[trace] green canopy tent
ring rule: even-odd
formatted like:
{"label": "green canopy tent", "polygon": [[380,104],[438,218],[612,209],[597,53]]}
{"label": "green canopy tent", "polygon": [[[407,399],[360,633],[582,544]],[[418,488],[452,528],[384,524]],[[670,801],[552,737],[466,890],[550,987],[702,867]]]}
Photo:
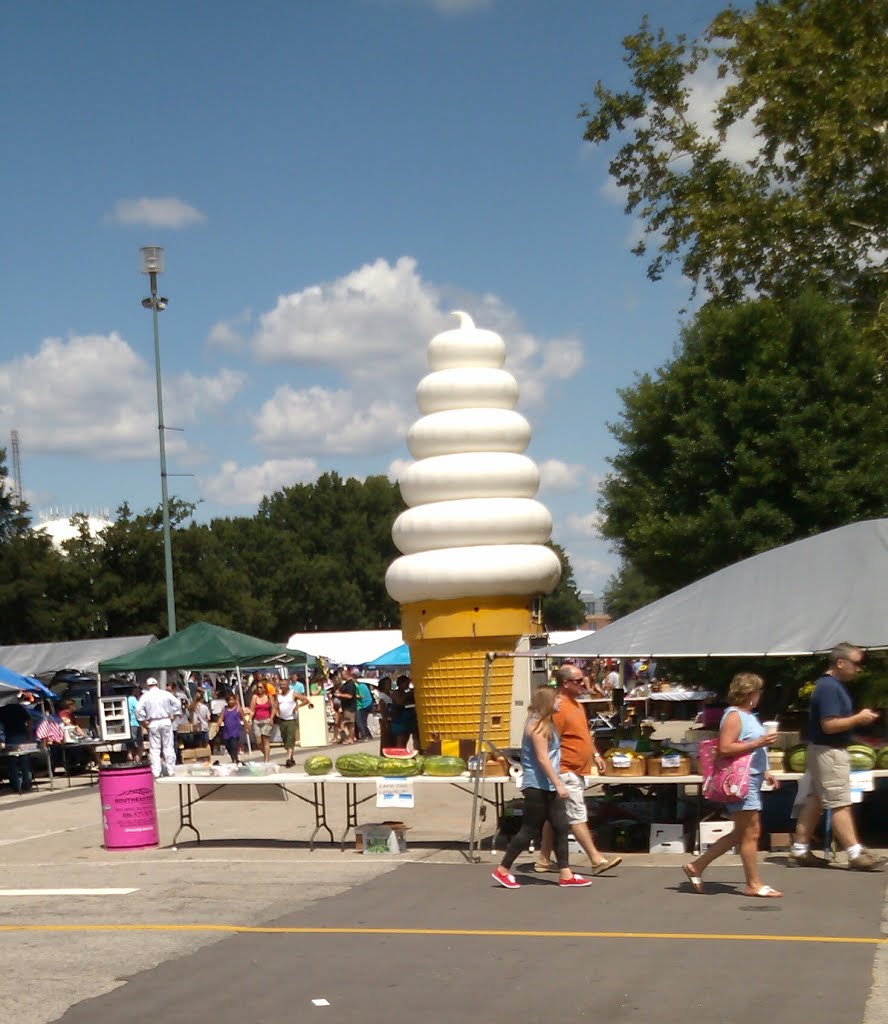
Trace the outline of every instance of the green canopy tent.
{"label": "green canopy tent", "polygon": [[172,669],[235,669],[241,667],[256,667],[297,662],[308,663],[309,656],[301,652],[288,649],[285,644],[270,642],[205,622],[198,622],[169,637],[147,647],[99,663],[98,668],[101,674]]}
{"label": "green canopy tent", "polygon": [[306,680],[310,656],[302,652],[290,649],[284,644],[270,642],[205,622],[198,622],[169,637],[141,650],[134,651],[99,663],[99,692],[101,696],[101,675],[122,672],[155,671],[175,669],[236,669],[241,702],[245,701],[240,667],[260,667],[301,663],[306,664]]}

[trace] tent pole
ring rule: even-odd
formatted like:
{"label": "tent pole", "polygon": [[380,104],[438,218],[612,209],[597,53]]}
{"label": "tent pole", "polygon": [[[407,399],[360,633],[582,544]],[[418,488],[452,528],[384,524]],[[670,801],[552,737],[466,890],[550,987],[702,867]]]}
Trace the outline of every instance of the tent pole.
{"label": "tent pole", "polygon": [[484,738],[484,725],[486,716],[490,669],[492,661],[496,656],[496,652],[486,652],[482,686],[480,716],[475,758],[476,768],[474,775],[472,798],[472,811],[469,847],[469,860],[474,863],[481,860],[476,848],[480,843],[476,841],[478,804],[480,797],[480,791],[484,758],[483,748]]}

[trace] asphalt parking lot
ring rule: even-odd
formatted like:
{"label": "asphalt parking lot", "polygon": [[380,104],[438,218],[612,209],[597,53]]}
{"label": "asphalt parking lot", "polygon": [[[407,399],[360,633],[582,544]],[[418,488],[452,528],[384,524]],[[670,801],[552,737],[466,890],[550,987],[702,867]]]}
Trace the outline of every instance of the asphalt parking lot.
{"label": "asphalt parking lot", "polygon": [[[326,846],[312,853],[292,842],[311,831],[306,809],[288,804],[208,805],[201,809],[208,842],[180,848],[111,853],[102,849],[96,793],[88,790],[69,798],[0,807],[0,863],[8,890],[93,889],[91,894],[0,896],[0,949],[4,958],[6,1001],[18,1024],[93,1021],[121,1016],[172,1018],[200,1013],[217,1023],[276,1021],[293,1013],[332,1022],[385,1020],[405,1013],[435,1024],[479,1012],[492,1020],[595,1019],[683,1022],[704,1014],[726,1021],[776,1017],[783,1024],[820,1019],[836,1024],[884,1021],[884,998],[872,980],[882,974],[884,874],[854,875],[837,866],[823,873],[787,868],[779,859],[763,867],[763,877],[787,893],[779,902],[739,896],[740,868],[733,859],[710,870],[707,896],[693,895],[680,872],[681,858],[631,857],[616,875],[600,877],[588,890],[561,891],[546,878],[529,874],[521,891],[511,892],[492,885],[489,863],[469,865],[458,851],[423,843],[402,857],[368,857]],[[466,804],[456,793],[418,816],[416,834],[456,838],[465,828]],[[167,845],[177,820],[173,794],[164,794],[160,809],[162,840]]]}

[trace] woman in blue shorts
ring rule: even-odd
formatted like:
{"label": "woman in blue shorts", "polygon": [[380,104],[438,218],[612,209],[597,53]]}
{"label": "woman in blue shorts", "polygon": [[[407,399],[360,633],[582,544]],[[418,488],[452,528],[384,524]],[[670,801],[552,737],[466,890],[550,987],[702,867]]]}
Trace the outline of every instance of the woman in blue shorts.
{"label": "woman in blue shorts", "polygon": [[764,683],[761,677],[752,673],[739,673],[732,680],[728,695],[729,705],[721,719],[718,746],[718,756],[732,758],[752,753],[748,793],[744,800],[724,805],[734,825],[733,831],[718,840],[702,855],[682,868],[695,891],[703,893],[702,875],[710,863],[738,845],[746,880],[744,895],[768,898],[780,898],[783,894],[762,882],[758,868],[758,844],[761,831],[761,790],[763,781],[778,785],[768,771],[767,746],[775,741],[776,734],[767,734],[753,711],[760,701]]}

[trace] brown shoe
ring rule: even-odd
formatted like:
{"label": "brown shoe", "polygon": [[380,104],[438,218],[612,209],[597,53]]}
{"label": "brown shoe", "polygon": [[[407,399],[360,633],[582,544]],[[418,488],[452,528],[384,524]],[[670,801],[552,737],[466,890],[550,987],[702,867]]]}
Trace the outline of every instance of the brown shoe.
{"label": "brown shoe", "polygon": [[796,867],[827,868],[831,865],[825,858],[819,857],[809,850],[802,854],[796,854],[790,853],[788,859],[788,865]]}
{"label": "brown shoe", "polygon": [[886,858],[877,856],[868,850],[864,850],[856,857],[848,861],[848,870],[867,871],[875,871],[883,869],[886,864]]}

